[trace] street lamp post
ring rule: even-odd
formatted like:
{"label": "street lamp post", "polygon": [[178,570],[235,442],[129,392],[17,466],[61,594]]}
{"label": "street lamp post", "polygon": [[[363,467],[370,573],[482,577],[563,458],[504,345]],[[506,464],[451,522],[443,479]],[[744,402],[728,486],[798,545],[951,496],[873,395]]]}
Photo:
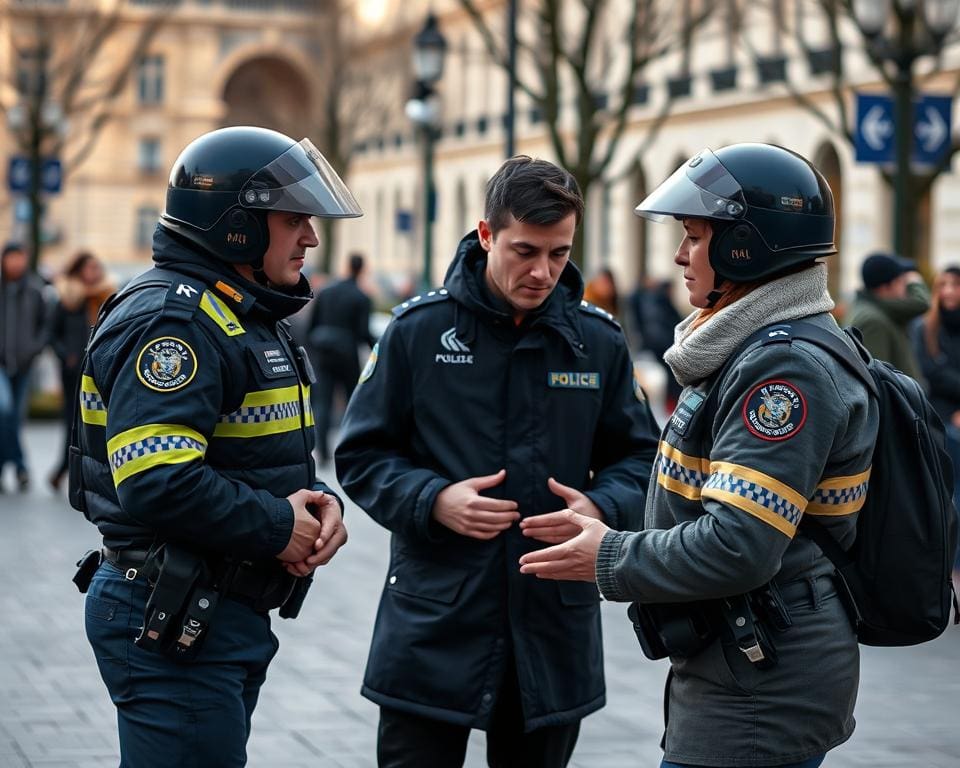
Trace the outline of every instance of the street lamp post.
{"label": "street lamp post", "polygon": [[432,231],[435,203],[435,187],[433,175],[434,145],[440,114],[439,98],[434,88],[442,75],[447,44],[438,27],[436,17],[430,12],[423,27],[414,39],[413,69],[416,80],[412,97],[407,103],[405,110],[408,118],[417,125],[421,132],[423,155],[423,266],[422,281],[425,289],[432,284]]}
{"label": "street lamp post", "polygon": [[[894,106],[895,128],[894,209],[892,218],[894,248],[898,253],[911,258],[915,257],[916,202],[913,198],[913,172],[911,165],[914,137],[914,103],[916,92],[914,81],[914,68],[918,60],[926,56],[938,56],[946,37],[956,24],[960,0],[853,0],[854,17],[874,55],[880,62],[890,61],[894,71],[890,79]],[[891,26],[895,28],[889,36],[882,33]]]}

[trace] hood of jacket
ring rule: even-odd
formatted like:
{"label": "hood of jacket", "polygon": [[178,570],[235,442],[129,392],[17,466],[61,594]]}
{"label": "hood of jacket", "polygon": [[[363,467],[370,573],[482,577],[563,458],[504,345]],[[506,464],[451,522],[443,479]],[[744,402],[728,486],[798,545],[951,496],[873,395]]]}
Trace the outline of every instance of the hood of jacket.
{"label": "hood of jacket", "polygon": [[[480,318],[513,322],[513,317],[506,303],[493,296],[485,281],[488,254],[480,245],[478,232],[474,230],[462,239],[444,279],[444,286],[458,303]],[[540,324],[546,325],[561,334],[580,355],[583,349],[583,337],[578,309],[583,299],[584,283],[580,272],[573,262],[568,261],[554,289],[541,305],[528,313],[525,322],[528,327]],[[468,339],[472,336],[470,329],[464,328],[465,338],[460,336],[461,325],[458,321],[458,337],[469,343]]]}
{"label": "hood of jacket", "polygon": [[222,280],[227,281],[255,300],[249,311],[265,315],[274,320],[284,319],[298,312],[309,302],[313,295],[306,278],[301,274],[299,284],[289,289],[278,289],[247,280],[228,264],[204,253],[158,224],[153,236],[153,258],[155,265],[159,268],[172,270],[202,280],[211,286]]}

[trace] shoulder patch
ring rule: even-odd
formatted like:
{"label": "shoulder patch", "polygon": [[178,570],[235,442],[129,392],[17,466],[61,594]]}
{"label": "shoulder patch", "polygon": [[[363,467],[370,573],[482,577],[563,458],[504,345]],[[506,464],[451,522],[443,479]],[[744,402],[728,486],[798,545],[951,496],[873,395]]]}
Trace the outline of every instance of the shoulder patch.
{"label": "shoulder patch", "polygon": [[399,318],[415,308],[435,303],[449,299],[449,292],[445,287],[440,289],[432,290],[422,295],[415,296],[394,307],[392,311],[393,315]]}
{"label": "shoulder patch", "polygon": [[378,359],[379,341],[377,341],[371,351],[369,357],[361,373],[358,383],[363,383],[368,380],[373,376]]}
{"label": "shoulder patch", "polygon": [[160,392],[172,392],[183,388],[193,380],[197,370],[197,359],[191,347],[184,341],[175,337],[166,336],[154,339],[146,344],[139,352],[136,363],[138,379],[149,389]]}
{"label": "shoulder patch", "polygon": [[199,303],[200,309],[228,336],[234,336],[246,333],[232,309],[221,299],[211,291],[207,290],[202,293]]}
{"label": "shoulder patch", "polygon": [[205,291],[205,287],[202,283],[198,283],[186,278],[181,279],[177,277],[171,282],[164,301],[162,315],[187,320],[191,319],[199,306]]}
{"label": "shoulder patch", "polygon": [[794,436],[803,428],[807,417],[807,404],[801,392],[792,384],[783,380],[769,380],[753,388],[745,398],[742,410],[742,415],[745,425],[752,434],[761,439],[769,441],[782,441]]}
{"label": "shoulder patch", "polygon": [[603,309],[589,302],[582,300],[579,305],[579,309],[586,314],[600,318],[608,322],[619,330],[622,330],[620,325],[615,316]]}

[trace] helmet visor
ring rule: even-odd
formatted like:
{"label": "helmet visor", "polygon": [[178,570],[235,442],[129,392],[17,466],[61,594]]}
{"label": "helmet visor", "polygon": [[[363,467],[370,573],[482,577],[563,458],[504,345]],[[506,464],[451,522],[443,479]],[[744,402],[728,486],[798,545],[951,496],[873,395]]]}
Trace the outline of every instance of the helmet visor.
{"label": "helmet visor", "polygon": [[354,197],[342,180],[310,140],[304,139],[251,176],[240,191],[240,203],[247,208],[280,211],[330,218],[348,218],[361,216],[362,212]]}
{"label": "helmet visor", "polygon": [[633,211],[638,215],[654,221],[662,221],[668,216],[732,220],[740,218],[746,210],[743,193],[739,184],[709,149],[704,149],[679,168],[640,203]]}

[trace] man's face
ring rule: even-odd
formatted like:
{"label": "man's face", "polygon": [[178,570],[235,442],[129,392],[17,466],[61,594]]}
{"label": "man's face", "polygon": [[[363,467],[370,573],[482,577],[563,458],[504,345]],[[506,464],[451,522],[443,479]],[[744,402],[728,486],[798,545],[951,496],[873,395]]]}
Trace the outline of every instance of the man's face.
{"label": "man's face", "polygon": [[270,283],[279,287],[293,287],[298,284],[305,261],[305,252],[307,248],[316,247],[319,242],[309,216],[297,213],[270,211],[267,216],[269,235],[269,246],[263,257],[263,271]]}
{"label": "man's face", "polygon": [[27,257],[25,252],[21,250],[17,250],[8,252],[2,259],[2,270],[3,278],[7,280],[14,281],[19,280],[26,273],[28,262]]}
{"label": "man's face", "polygon": [[563,219],[551,225],[536,225],[518,221],[511,217],[507,226],[499,230],[494,236],[487,221],[481,221],[478,226],[480,244],[488,253],[486,272],[487,284],[495,294],[508,303],[516,315],[520,316],[539,307],[549,296],[555,287],[569,259],[576,228],[576,215],[572,213]]}

